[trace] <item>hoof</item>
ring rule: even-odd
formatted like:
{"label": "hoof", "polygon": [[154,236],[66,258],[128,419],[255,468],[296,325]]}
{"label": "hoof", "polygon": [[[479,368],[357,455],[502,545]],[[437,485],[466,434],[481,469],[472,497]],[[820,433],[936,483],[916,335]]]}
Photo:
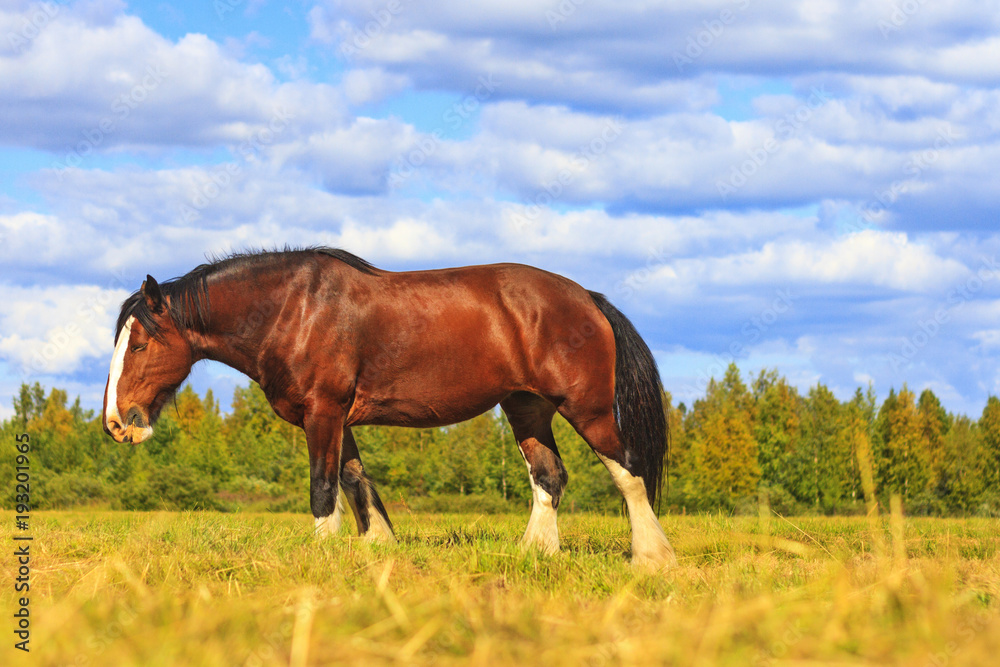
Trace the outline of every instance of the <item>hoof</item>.
{"label": "hoof", "polygon": [[314,535],[317,540],[321,540],[336,534],[339,532],[341,525],[341,516],[340,512],[335,512],[328,517],[315,518]]}
{"label": "hoof", "polygon": [[666,545],[652,552],[640,553],[633,553],[633,555],[631,563],[634,569],[644,572],[651,573],[663,572],[676,567],[678,564],[674,551],[667,543]]}
{"label": "hoof", "polygon": [[387,520],[379,512],[373,511],[369,518],[369,525],[368,530],[361,536],[366,542],[382,544],[396,544],[397,540],[391,527]]}
{"label": "hoof", "polygon": [[526,552],[534,549],[546,555],[550,556],[559,552],[560,548],[557,535],[554,539],[547,539],[543,536],[530,539],[526,534],[519,543],[521,551]]}
{"label": "hoof", "polygon": [[366,542],[376,544],[397,544],[398,542],[394,534],[390,532],[386,533],[369,530],[361,538]]}

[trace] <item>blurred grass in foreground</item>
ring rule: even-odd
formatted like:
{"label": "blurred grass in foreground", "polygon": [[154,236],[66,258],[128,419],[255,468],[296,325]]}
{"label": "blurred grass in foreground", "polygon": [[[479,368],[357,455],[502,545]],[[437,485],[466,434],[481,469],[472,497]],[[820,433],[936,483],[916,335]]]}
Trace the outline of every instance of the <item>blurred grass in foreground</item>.
{"label": "blurred grass in foreground", "polygon": [[[517,544],[528,515],[395,514],[399,545],[370,545],[353,536],[353,520],[338,538],[315,543],[309,516],[194,513],[80,512],[41,512],[33,515],[30,660],[37,664],[81,665],[472,664],[614,665],[619,664],[750,665],[775,664],[982,665],[1000,662],[1000,522],[993,519],[920,519],[808,518],[696,516],[662,518],[681,567],[658,576],[635,574],[627,563],[628,527],[625,518],[571,513],[560,517],[563,552],[551,558],[520,551]],[[14,558],[4,557],[4,610],[14,611]],[[27,657],[12,648],[12,620],[8,612],[3,664]],[[9,520],[0,531],[6,544],[13,544]]]}

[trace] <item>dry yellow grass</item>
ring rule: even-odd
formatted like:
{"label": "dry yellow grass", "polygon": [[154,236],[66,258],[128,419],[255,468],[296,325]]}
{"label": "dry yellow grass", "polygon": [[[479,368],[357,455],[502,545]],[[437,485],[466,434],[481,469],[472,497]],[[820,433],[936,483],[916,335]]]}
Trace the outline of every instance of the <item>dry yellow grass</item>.
{"label": "dry yellow grass", "polygon": [[[635,574],[627,563],[628,525],[623,518],[579,514],[560,517],[564,551],[553,557],[521,553],[516,544],[526,516],[396,515],[400,545],[373,546],[347,534],[317,545],[310,536],[311,517],[198,513],[77,512],[36,513],[33,517],[31,662],[48,665],[504,664],[587,665],[648,664],[721,665],[810,664],[945,665],[1000,665],[1000,537],[996,520],[918,520],[868,522],[864,519],[796,518],[664,517],[663,524],[677,551],[681,566],[662,575]],[[4,609],[16,608],[11,583],[4,586]],[[16,577],[13,557],[2,563],[7,582]],[[3,655],[22,659],[10,638]],[[9,520],[1,532],[6,544],[14,544]]]}

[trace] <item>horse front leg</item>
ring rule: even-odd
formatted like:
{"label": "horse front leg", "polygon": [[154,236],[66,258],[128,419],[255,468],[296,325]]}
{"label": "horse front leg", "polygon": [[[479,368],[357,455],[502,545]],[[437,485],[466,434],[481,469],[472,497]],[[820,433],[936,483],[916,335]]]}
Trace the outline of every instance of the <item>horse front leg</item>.
{"label": "horse front leg", "polygon": [[305,425],[310,465],[310,503],[315,522],[314,534],[320,538],[336,534],[340,528],[344,511],[339,488],[339,473],[341,461],[343,417],[325,415],[307,419]]}

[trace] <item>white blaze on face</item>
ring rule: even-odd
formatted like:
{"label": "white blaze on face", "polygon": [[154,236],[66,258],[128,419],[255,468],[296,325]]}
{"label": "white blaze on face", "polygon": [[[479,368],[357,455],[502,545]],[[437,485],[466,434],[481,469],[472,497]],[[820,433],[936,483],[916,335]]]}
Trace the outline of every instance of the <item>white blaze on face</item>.
{"label": "white blaze on face", "polygon": [[126,426],[118,411],[117,400],[117,387],[123,371],[124,359],[128,348],[132,323],[136,320],[133,316],[129,316],[119,335],[112,359],[110,368],[107,395],[107,402],[105,414],[105,424],[110,429],[112,417],[122,427]]}

